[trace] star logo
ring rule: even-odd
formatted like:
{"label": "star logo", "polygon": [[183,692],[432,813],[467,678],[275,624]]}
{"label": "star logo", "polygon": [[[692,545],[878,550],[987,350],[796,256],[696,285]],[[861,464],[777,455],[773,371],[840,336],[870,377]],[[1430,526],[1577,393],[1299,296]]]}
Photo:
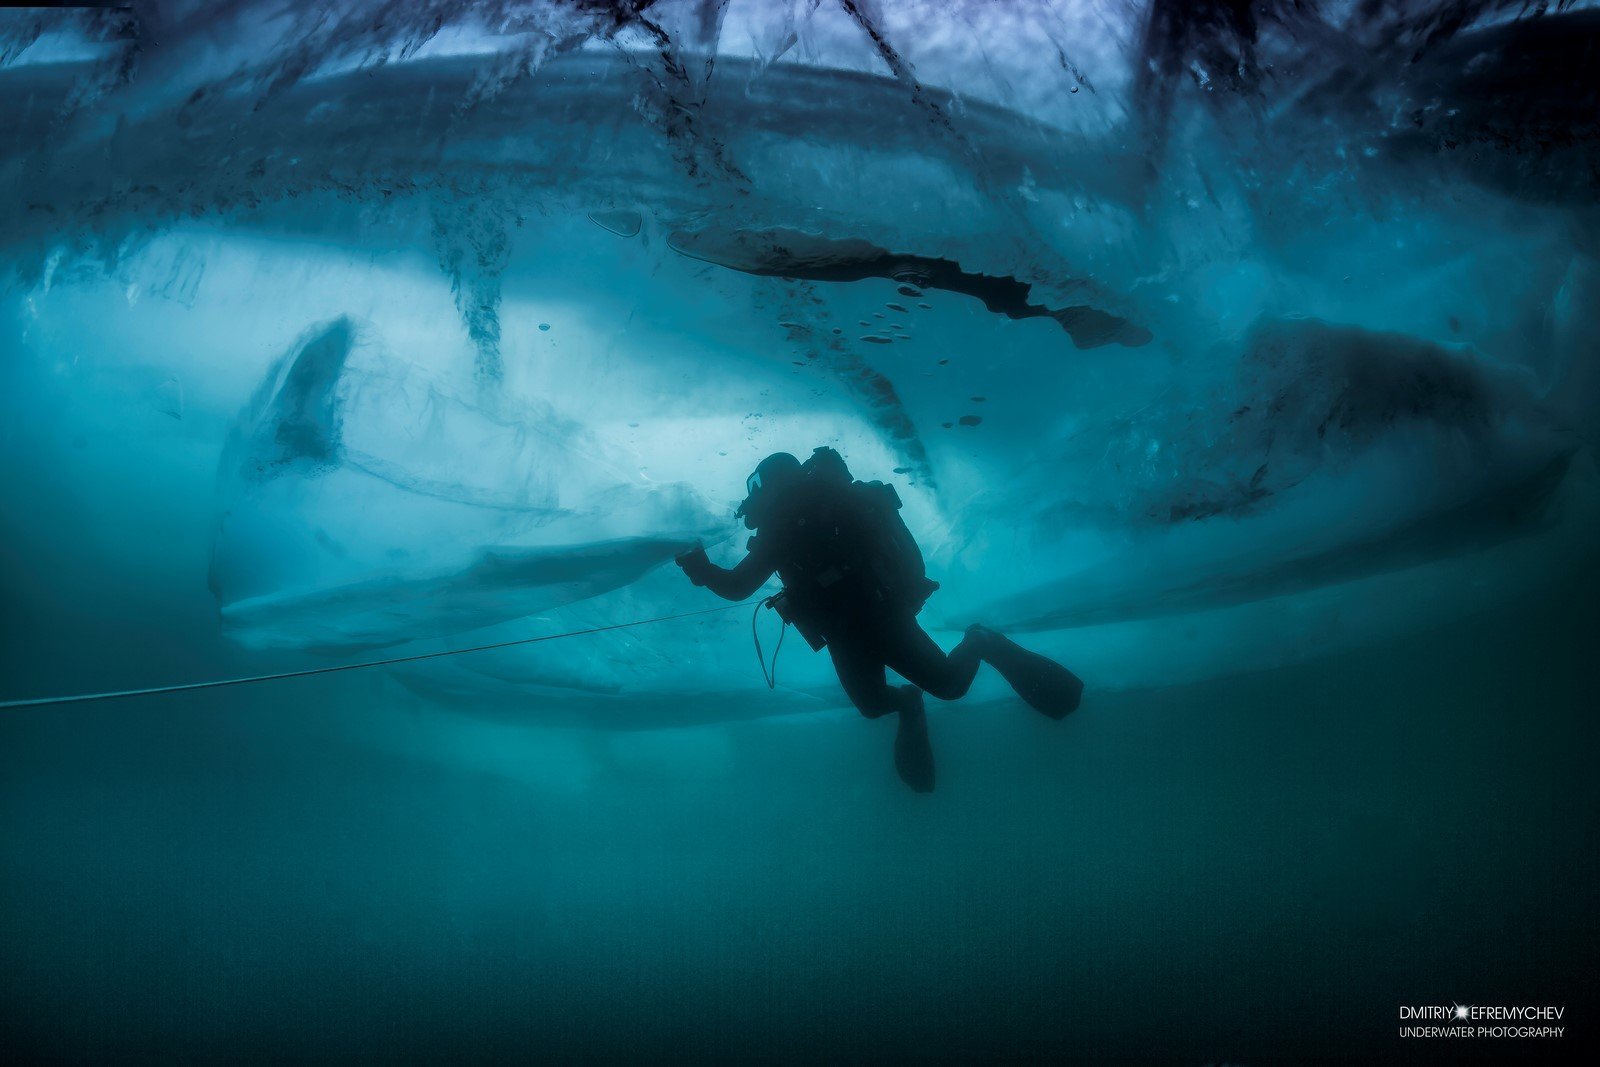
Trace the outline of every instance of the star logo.
{"label": "star logo", "polygon": [[1458,1020],[1463,1020],[1467,1019],[1469,1012],[1469,1007],[1464,1005],[1454,1004],[1454,1018]]}

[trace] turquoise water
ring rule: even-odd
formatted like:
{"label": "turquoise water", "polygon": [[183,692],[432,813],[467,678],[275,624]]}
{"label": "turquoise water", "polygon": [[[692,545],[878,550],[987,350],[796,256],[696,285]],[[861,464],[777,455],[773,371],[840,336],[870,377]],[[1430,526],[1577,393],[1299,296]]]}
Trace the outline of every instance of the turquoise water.
{"label": "turquoise water", "polygon": [[[696,540],[727,565],[745,546],[733,512],[762,456],[833,445],[859,478],[894,482],[939,589],[920,619],[946,649],[977,619],[1069,665],[1088,685],[1082,710],[1059,724],[1031,712],[987,669],[965,702],[929,705],[939,788],[915,796],[894,776],[891,723],[851,711],[824,656],[786,641],[771,691],[754,663],[748,608],[386,667],[230,688],[0,711],[0,1045],[47,1058],[661,1057],[879,1060],[1032,1056],[1208,1062],[1576,1052],[1596,993],[1592,657],[1596,625],[1596,259],[1589,10],[1513,18],[1491,4],[1458,26],[1430,4],[1233,17],[1218,6],[526,3],[493,20],[466,4],[380,19],[371,5],[226,11],[135,5],[131,13],[3,13],[0,57],[0,700],[20,700],[323,668],[614,626],[717,606],[669,563]],[[1571,1031],[1549,1042],[1419,1044],[1395,1033],[1401,1004],[1565,1004]]]}
{"label": "turquoise water", "polygon": [[531,1048],[599,1058],[622,1054],[747,1057],[782,1047],[857,1058],[1035,1054],[1274,1062],[1314,1045],[1364,1057],[1395,1055],[1395,1006],[1429,998],[1565,1002],[1574,1021],[1593,994],[1595,827],[1589,755],[1596,740],[1589,680],[1593,584],[1580,596],[1526,600],[1387,647],[1227,681],[1099,696],[1061,725],[1010,704],[935,710],[931,724],[942,780],[931,798],[905,792],[886,766],[891,727],[842,714],[643,733],[533,728],[421,704],[392,685],[363,679],[18,715],[7,723],[4,941],[8,1043],[70,1055],[526,1055]]}

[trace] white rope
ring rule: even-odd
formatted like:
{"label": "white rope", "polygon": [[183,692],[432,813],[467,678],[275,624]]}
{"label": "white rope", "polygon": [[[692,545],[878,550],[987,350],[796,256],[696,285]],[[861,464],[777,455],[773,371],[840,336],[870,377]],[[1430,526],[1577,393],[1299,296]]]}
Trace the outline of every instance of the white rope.
{"label": "white rope", "polygon": [[135,689],[6,701],[0,703],[0,710],[4,710],[78,703],[210,689],[380,667],[537,643],[669,621],[730,610],[748,605],[750,601],[665,616],[560,633],[505,641],[480,646],[415,654],[380,660],[367,661],[276,673]]}

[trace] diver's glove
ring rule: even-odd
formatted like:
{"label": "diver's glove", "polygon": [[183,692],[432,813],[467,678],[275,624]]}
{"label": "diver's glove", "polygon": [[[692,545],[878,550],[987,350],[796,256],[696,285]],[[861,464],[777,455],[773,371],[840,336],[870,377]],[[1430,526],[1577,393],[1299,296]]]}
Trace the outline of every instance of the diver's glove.
{"label": "diver's glove", "polygon": [[684,572],[693,585],[703,587],[708,583],[715,568],[701,544],[675,557],[675,561]]}

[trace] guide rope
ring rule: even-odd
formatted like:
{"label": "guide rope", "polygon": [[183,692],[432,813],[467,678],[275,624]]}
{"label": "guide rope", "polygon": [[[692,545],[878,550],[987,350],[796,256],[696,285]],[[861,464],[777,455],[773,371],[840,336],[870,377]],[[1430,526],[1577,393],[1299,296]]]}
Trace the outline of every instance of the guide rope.
{"label": "guide rope", "polygon": [[747,601],[682,613],[457,649],[451,649],[389,658],[267,674],[134,689],[6,701],[0,703],[0,710],[70,704],[220,688],[401,664],[544,642],[676,620],[731,610],[752,603]]}

